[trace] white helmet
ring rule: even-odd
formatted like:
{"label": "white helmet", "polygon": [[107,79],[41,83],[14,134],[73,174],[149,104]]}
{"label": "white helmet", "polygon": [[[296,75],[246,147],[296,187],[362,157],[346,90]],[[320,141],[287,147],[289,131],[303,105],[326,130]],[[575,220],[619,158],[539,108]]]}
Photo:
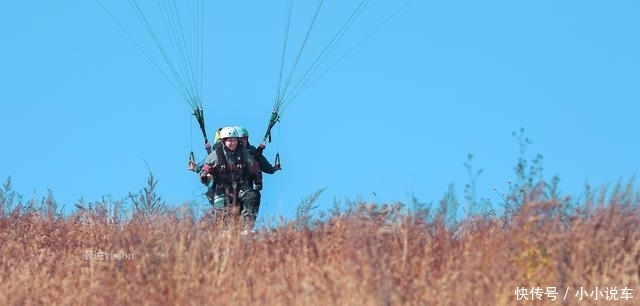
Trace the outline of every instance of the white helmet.
{"label": "white helmet", "polygon": [[235,128],[238,134],[238,137],[249,137],[249,133],[247,129],[241,126],[237,126],[233,127]]}
{"label": "white helmet", "polygon": [[220,139],[231,138],[236,138],[238,137],[238,133],[236,129],[233,127],[228,126],[230,127],[225,127],[220,130]]}

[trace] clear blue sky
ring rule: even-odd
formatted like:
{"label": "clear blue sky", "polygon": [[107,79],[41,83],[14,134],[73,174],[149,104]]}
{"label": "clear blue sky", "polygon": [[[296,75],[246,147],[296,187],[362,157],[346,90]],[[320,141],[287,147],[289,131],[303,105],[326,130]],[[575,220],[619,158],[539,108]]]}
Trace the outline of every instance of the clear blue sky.
{"label": "clear blue sky", "polygon": [[[513,180],[519,146],[511,133],[523,127],[532,142],[528,157],[544,154],[544,178],[559,175],[563,192],[577,196],[587,180],[593,187],[629,179],[640,170],[638,127],[640,85],[640,3],[632,1],[415,1],[296,98],[286,111],[265,154],[272,161],[276,151],[280,152],[284,170],[266,178],[260,217],[292,216],[300,200],[326,186],[318,203],[323,209],[345,199],[386,203],[396,201],[409,202],[412,195],[425,202],[438,201],[452,181],[461,195],[468,176],[463,165],[469,152],[475,156],[473,167],[485,169],[477,184],[477,196],[499,202],[493,187],[506,192],[508,180]],[[0,127],[3,133],[0,167],[2,181],[11,175],[15,189],[26,198],[42,197],[49,188],[60,203],[70,209],[78,198],[95,201],[106,195],[117,201],[144,187],[149,167],[159,181],[157,188],[160,195],[172,205],[195,200],[205,205],[204,190],[195,174],[186,170],[187,156],[192,147],[199,161],[205,157],[201,136],[189,109],[177,92],[95,1],[41,1],[25,0],[0,3],[0,85]],[[206,12],[203,103],[209,132],[222,125],[244,125],[253,133],[252,142],[259,143],[272,108],[278,80],[286,1],[208,1]],[[399,1],[373,1],[335,51],[342,54],[400,5]],[[310,38],[309,55],[316,53],[356,1],[328,1],[320,17],[316,35]],[[155,48],[136,28],[137,20],[126,14],[126,1],[105,1],[146,50]],[[309,21],[309,6],[293,12],[295,20]],[[291,37],[301,37],[301,23]]]}

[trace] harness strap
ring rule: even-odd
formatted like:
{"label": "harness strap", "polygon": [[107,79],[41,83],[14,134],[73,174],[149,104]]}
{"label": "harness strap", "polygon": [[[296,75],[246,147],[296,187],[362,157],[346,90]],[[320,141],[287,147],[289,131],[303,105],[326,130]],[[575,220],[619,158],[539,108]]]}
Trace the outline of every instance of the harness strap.
{"label": "harness strap", "polygon": [[276,153],[274,165],[281,165],[280,161],[280,157],[279,153]]}
{"label": "harness strap", "polygon": [[231,186],[227,185],[224,186],[224,191],[227,204],[229,208],[238,207],[237,202],[238,204],[237,197],[237,184],[234,182]]}
{"label": "harness strap", "polygon": [[218,162],[220,165],[220,170],[223,174],[225,172],[228,165],[228,162],[223,151],[223,146],[217,146],[215,150],[217,156]]}
{"label": "harness strap", "polygon": [[[231,165],[230,164],[224,152],[224,145],[214,146],[220,168],[219,173],[222,177],[218,182],[217,188],[223,189],[226,199],[227,204],[230,208],[235,207],[240,208],[239,204],[238,193],[239,185],[244,183],[249,169],[245,166],[246,161],[244,160],[244,156],[242,153],[245,147],[239,143],[236,149],[236,152],[241,152],[235,154],[235,159]],[[235,176],[240,172],[239,178]],[[227,179],[231,180],[230,184]]]}

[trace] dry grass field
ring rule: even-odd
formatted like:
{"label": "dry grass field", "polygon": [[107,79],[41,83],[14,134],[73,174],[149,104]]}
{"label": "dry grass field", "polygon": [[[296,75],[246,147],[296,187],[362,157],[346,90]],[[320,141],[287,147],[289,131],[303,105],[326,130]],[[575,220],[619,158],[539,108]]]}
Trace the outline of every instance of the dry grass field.
{"label": "dry grass field", "polygon": [[583,208],[563,213],[561,202],[536,200],[521,204],[508,218],[485,215],[472,216],[448,226],[437,213],[401,213],[393,206],[357,205],[352,209],[306,224],[293,221],[245,235],[233,224],[224,225],[207,217],[197,218],[179,217],[174,213],[117,220],[97,211],[79,212],[66,216],[14,209],[3,213],[0,219],[0,304],[5,305],[552,305],[637,305],[640,298],[640,196],[630,188],[618,188],[609,196],[586,200]]}

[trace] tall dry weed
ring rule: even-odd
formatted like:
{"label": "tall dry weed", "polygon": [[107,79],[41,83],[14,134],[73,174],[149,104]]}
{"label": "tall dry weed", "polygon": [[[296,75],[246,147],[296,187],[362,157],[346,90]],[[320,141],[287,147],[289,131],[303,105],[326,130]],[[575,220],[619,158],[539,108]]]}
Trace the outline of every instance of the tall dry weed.
{"label": "tall dry weed", "polygon": [[[566,202],[549,199],[523,203],[506,224],[500,216],[473,215],[453,224],[444,217],[408,213],[398,206],[356,205],[347,211],[333,214],[321,220],[287,223],[249,235],[240,235],[242,227],[231,219],[221,222],[209,214],[198,219],[176,211],[155,215],[134,215],[125,219],[117,219],[104,210],[83,210],[66,217],[26,210],[14,210],[0,217],[0,304],[5,305],[112,305],[116,304],[159,305],[502,305],[522,304],[551,305],[635,305],[637,293],[627,290],[627,300],[621,299],[623,289],[640,289],[640,203],[636,191],[626,186],[615,188],[607,197],[590,197],[594,203],[570,214],[563,207]],[[607,301],[605,294],[610,294],[615,286],[619,301]],[[558,294],[554,303],[548,295],[548,288],[555,288]],[[540,293],[540,300],[532,301]]]}

